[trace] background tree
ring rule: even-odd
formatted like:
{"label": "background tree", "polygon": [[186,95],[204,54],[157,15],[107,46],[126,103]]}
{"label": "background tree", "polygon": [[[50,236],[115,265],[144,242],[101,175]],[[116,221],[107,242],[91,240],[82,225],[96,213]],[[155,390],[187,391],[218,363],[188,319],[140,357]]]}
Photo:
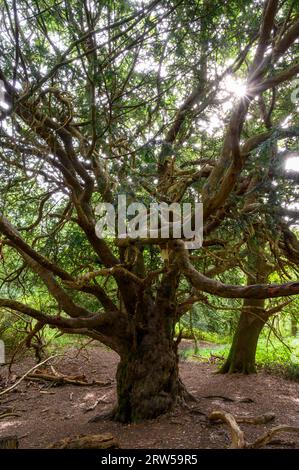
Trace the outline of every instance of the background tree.
{"label": "background tree", "polygon": [[[296,112],[294,104],[288,104],[287,115],[280,106],[286,97],[276,98],[278,90],[292,91],[291,81],[299,71],[298,56],[299,19],[297,6],[291,1],[255,1],[255,9],[245,1],[216,2],[198,1],[153,1],[144,5],[137,2],[41,2],[1,0],[1,51],[0,74],[5,93],[1,121],[1,188],[2,280],[0,306],[29,316],[38,322],[37,327],[47,324],[67,333],[79,333],[100,341],[121,355],[117,375],[118,404],[114,416],[124,422],[152,418],[172,408],[185,391],[178,377],[177,343],[174,339],[175,326],[186,305],[195,304],[203,293],[225,298],[263,299],[299,294],[299,282],[291,281],[280,285],[252,284],[246,286],[222,283],[200,272],[200,265],[185,248],[183,241],[158,239],[122,240],[97,238],[95,209],[99,201],[116,204],[118,194],[127,194],[138,202],[186,202],[201,199],[204,209],[204,247],[218,246],[218,235],[228,231],[250,185],[252,167],[257,175],[264,173],[264,161],[259,156],[260,150],[284,138],[295,142],[299,132],[296,126],[281,127],[282,119]],[[269,128],[260,117],[260,97],[273,123]],[[45,299],[40,307],[28,294],[33,285]],[[168,250],[168,257],[162,260],[157,247]],[[269,192],[263,204],[269,205]]]}

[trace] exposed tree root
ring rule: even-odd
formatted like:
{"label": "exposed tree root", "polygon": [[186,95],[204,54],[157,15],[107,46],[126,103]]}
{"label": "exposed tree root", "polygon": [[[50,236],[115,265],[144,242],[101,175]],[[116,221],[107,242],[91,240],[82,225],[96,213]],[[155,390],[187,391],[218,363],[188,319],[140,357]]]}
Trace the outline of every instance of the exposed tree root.
{"label": "exposed tree root", "polygon": [[257,417],[235,417],[231,414],[223,411],[213,411],[209,416],[210,421],[221,421],[227,424],[229,427],[231,435],[231,441],[230,448],[239,449],[255,449],[260,448],[270,443],[275,435],[281,432],[295,433],[299,433],[299,427],[284,425],[277,426],[271,429],[262,435],[252,443],[246,442],[243,431],[240,428],[237,423],[258,424],[265,424],[273,420],[276,416],[272,413],[267,413]]}
{"label": "exposed tree root", "polygon": [[237,416],[235,418],[237,422],[237,423],[256,424],[254,425],[262,424],[266,424],[269,422],[273,421],[275,418],[275,414],[273,413],[266,413],[263,415],[257,416],[257,417]]}
{"label": "exposed tree root", "polygon": [[30,369],[18,380],[11,386],[0,392],[0,396],[1,396],[13,390],[14,389],[25,379],[33,372],[39,367],[47,362],[52,359],[58,357],[58,355],[54,355],[47,358],[39,364],[36,365]]}
{"label": "exposed tree root", "polygon": [[108,449],[119,448],[119,445],[115,437],[108,433],[107,434],[93,435],[84,435],[72,437],[65,438],[49,446],[49,448],[64,449]]}
{"label": "exposed tree root", "polygon": [[99,403],[109,404],[111,402],[107,402],[106,400],[110,393],[105,393],[105,394],[97,399],[94,403],[94,404],[85,409],[84,412],[85,413],[92,411],[96,408]]}
{"label": "exposed tree root", "polygon": [[0,414],[0,420],[3,419],[7,418],[8,417],[20,417],[21,415],[17,413],[12,412],[8,412],[6,413]]}
{"label": "exposed tree root", "polygon": [[246,444],[244,434],[239,427],[234,417],[229,413],[224,412],[220,411],[213,411],[208,418],[212,421],[218,421],[220,420],[226,423],[229,427],[231,435],[231,443],[230,448],[239,449],[245,448]]}
{"label": "exposed tree root", "polygon": [[184,384],[180,378],[179,379],[179,394],[178,403],[184,407],[189,408],[188,402],[198,402],[198,400],[194,395],[189,392]]}
{"label": "exposed tree root", "polygon": [[281,432],[294,433],[298,433],[299,435],[299,427],[290,426],[286,425],[281,425],[273,428],[268,431],[258,438],[254,443],[250,444],[247,445],[247,448],[255,448],[253,449],[259,448],[268,444],[271,442],[273,437],[277,434]]}
{"label": "exposed tree root", "polygon": [[254,402],[251,398],[247,397],[241,397],[236,399],[220,395],[206,395],[208,396],[203,396],[200,398],[209,399],[220,399],[227,402],[248,403],[252,403]]}
{"label": "exposed tree root", "polygon": [[196,407],[190,407],[189,412],[191,414],[195,414],[203,416],[207,419],[208,419],[208,417],[206,413],[201,410],[201,409],[195,406]]}
{"label": "exposed tree root", "polygon": [[18,442],[18,438],[15,436],[8,436],[6,437],[1,437],[0,440],[0,449],[17,449],[19,444]]}
{"label": "exposed tree root", "polygon": [[92,417],[92,418],[87,421],[90,423],[92,423],[99,422],[107,420],[113,420],[114,416],[114,410],[110,410],[108,411],[106,410],[101,413]]}
{"label": "exposed tree root", "polygon": [[204,396],[201,398],[208,399],[222,399],[223,401],[230,402],[234,402],[235,400],[229,397],[218,395],[206,395],[208,396]]}

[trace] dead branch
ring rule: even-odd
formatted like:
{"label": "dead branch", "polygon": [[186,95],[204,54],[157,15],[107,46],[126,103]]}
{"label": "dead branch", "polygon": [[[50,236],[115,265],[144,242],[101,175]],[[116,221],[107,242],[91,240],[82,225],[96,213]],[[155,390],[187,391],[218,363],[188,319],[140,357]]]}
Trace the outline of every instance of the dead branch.
{"label": "dead branch", "polygon": [[230,448],[241,449],[245,448],[250,449],[255,449],[260,448],[270,443],[275,435],[281,432],[295,433],[299,433],[299,427],[285,425],[281,425],[274,427],[263,434],[252,443],[246,442],[244,435],[237,423],[256,424],[265,424],[273,420],[276,416],[272,413],[267,413],[257,417],[251,417],[243,416],[235,417],[231,414],[223,411],[212,411],[209,416],[209,421],[221,421],[227,424],[229,427],[231,435],[231,443]]}
{"label": "dead branch", "polygon": [[220,395],[206,395],[208,396],[204,396],[201,398],[208,399],[222,399],[224,401],[230,402],[234,402],[235,400],[229,397],[224,396]]}
{"label": "dead branch", "polygon": [[56,385],[62,385],[67,384],[81,386],[99,386],[103,387],[111,385],[111,381],[103,382],[95,380],[91,382],[87,382],[84,376],[65,376],[58,373],[54,375],[36,371],[34,374],[27,375],[26,380],[48,381],[55,382]]}
{"label": "dead branch", "polygon": [[107,398],[110,394],[110,392],[108,393],[106,393],[102,396],[97,399],[94,404],[90,406],[84,410],[84,413],[88,413],[86,412],[92,411],[96,408],[99,403],[108,404],[111,402],[106,400]]}
{"label": "dead branch", "polygon": [[17,387],[27,376],[33,372],[42,365],[49,361],[50,360],[59,356],[58,353],[57,355],[53,355],[47,358],[43,361],[30,369],[16,382],[11,386],[0,392],[0,396],[1,396]]}
{"label": "dead branch", "polygon": [[236,416],[235,418],[238,423],[255,424],[266,424],[269,422],[274,420],[275,418],[275,414],[273,413],[266,413],[264,414],[256,417],[244,416]]}
{"label": "dead branch", "polygon": [[7,418],[8,417],[20,417],[21,415],[17,413],[11,412],[6,412],[8,413],[4,413],[0,415],[0,420],[3,419]]}

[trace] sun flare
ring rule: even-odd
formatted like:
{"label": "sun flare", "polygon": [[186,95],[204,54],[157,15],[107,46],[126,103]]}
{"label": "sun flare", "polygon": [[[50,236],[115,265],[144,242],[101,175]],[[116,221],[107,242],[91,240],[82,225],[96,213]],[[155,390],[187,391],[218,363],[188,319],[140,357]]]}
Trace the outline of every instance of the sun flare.
{"label": "sun flare", "polygon": [[231,75],[229,75],[225,78],[224,83],[224,89],[228,92],[232,94],[233,94],[239,98],[245,97],[247,93],[247,88],[245,82],[240,79],[236,78]]}

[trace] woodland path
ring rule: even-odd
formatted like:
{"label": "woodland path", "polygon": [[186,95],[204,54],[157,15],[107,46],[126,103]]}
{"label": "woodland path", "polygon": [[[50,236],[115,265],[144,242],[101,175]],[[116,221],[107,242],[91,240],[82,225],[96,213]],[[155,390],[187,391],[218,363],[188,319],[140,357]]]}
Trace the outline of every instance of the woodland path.
{"label": "woodland path", "polygon": [[[181,376],[189,391],[198,399],[197,403],[190,403],[191,409],[179,408],[172,413],[154,420],[135,425],[122,425],[103,418],[96,422],[89,422],[93,417],[111,410],[115,397],[115,384],[114,379],[118,358],[117,354],[103,347],[91,347],[79,353],[74,349],[66,350],[66,356],[55,367],[57,371],[69,375],[85,375],[89,382],[93,379],[111,384],[104,387],[96,386],[79,386],[69,385],[55,386],[49,383],[23,381],[13,392],[5,394],[0,402],[0,436],[17,435],[20,440],[20,448],[43,448],[63,438],[80,434],[91,434],[109,432],[116,436],[122,448],[223,448],[228,446],[230,441],[227,428],[222,424],[210,424],[206,417],[212,410],[224,410],[236,415],[255,416],[270,412],[275,413],[275,420],[267,425],[240,425],[248,441],[252,441],[259,435],[268,429],[279,424],[286,424],[295,426],[299,424],[299,383],[263,372],[252,376],[235,375],[231,376],[215,374],[217,368],[214,364],[195,362],[191,360],[181,361],[180,368]],[[278,441],[269,447],[299,448],[299,435],[281,434]],[[34,363],[31,358],[25,358],[22,363],[13,365],[12,381],[28,370]],[[1,419],[1,409],[9,408],[18,416],[8,416]],[[100,397],[100,402],[93,410],[85,411],[93,406]],[[6,368],[1,367],[0,374],[5,378]]]}

